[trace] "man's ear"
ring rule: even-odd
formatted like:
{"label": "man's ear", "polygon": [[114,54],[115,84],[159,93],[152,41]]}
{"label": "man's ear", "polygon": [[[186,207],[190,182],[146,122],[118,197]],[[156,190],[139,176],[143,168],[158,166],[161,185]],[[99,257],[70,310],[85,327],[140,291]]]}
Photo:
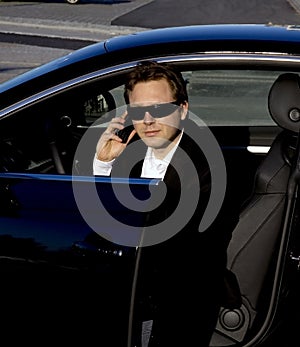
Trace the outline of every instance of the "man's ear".
{"label": "man's ear", "polygon": [[186,103],[182,103],[181,108],[181,119],[182,121],[186,119],[188,116],[188,102],[184,102]]}

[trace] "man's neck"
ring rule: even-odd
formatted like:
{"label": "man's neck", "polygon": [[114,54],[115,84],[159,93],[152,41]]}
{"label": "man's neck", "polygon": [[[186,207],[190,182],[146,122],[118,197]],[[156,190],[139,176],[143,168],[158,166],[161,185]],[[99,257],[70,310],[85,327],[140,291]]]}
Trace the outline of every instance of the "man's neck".
{"label": "man's neck", "polygon": [[152,148],[153,152],[153,156],[154,155],[156,159],[160,159],[161,160],[165,158],[168,154],[177,144],[181,137],[182,133],[182,131],[180,131],[176,137],[165,147],[159,148]]}

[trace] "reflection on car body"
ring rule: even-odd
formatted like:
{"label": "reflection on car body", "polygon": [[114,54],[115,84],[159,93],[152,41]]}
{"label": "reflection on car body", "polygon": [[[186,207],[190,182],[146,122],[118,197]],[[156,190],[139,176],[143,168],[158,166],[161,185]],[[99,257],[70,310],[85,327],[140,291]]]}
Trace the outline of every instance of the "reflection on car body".
{"label": "reflection on car body", "polygon": [[[291,27],[255,25],[213,25],[151,30],[132,35],[118,37],[84,48],[0,85],[0,227],[0,268],[3,285],[0,293],[6,298],[4,308],[7,332],[14,312],[18,312],[18,329],[25,329],[27,342],[33,342],[38,337],[27,333],[32,323],[44,333],[75,340],[81,337],[90,345],[96,337],[100,344],[107,346],[126,345],[130,315],[131,292],[137,253],[136,248],[117,244],[113,237],[120,226],[111,222],[114,218],[122,220],[129,230],[133,220],[140,218],[139,213],[119,203],[111,191],[114,186],[126,197],[128,184],[142,195],[159,188],[160,183],[142,179],[130,183],[127,178],[109,179],[92,177],[92,163],[96,144],[100,134],[114,115],[124,110],[123,85],[125,76],[140,60],[150,59],[173,64],[181,70],[188,83],[191,117],[200,125],[208,125],[221,147],[228,170],[233,173],[236,198],[241,210],[240,221],[234,231],[228,250],[228,268],[232,282],[220,313],[219,321],[211,341],[211,347],[240,346],[294,346],[300,343],[295,328],[299,320],[297,289],[299,257],[298,222],[298,145],[299,119],[294,116],[299,109],[300,33]],[[101,220],[96,229],[87,222],[74,197],[74,185],[88,200],[95,189],[103,194],[104,203],[88,209],[87,213]],[[44,324],[53,313],[57,319],[51,326]],[[31,321],[26,320],[28,310],[34,314]],[[93,312],[97,312],[96,322]],[[12,339],[20,337],[12,334]]]}

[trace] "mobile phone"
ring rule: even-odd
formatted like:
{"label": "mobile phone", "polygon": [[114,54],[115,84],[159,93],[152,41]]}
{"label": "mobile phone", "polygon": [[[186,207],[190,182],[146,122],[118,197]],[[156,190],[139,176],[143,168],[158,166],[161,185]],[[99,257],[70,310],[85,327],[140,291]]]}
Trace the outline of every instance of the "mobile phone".
{"label": "mobile phone", "polygon": [[134,128],[132,124],[126,118],[126,121],[124,125],[124,129],[116,131],[116,135],[122,139],[122,143],[126,143],[131,133]]}

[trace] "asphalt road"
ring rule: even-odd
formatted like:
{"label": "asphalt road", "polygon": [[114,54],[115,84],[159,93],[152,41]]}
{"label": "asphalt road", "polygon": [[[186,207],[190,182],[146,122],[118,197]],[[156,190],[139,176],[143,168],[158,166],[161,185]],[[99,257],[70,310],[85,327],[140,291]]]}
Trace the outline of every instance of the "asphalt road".
{"label": "asphalt road", "polygon": [[252,0],[250,1],[240,0],[155,0],[148,4],[138,8],[113,20],[111,24],[116,25],[126,25],[150,28],[156,28],[180,25],[207,24],[215,23],[220,24],[243,23],[250,24],[267,23],[271,22],[275,24],[300,24],[300,17],[289,0]]}
{"label": "asphalt road", "polygon": [[253,0],[249,1],[241,0],[82,0],[82,4],[76,5],[66,4],[63,0],[33,1],[16,1],[4,2],[0,1],[0,19],[4,17],[15,19],[27,18],[33,21],[42,20],[70,21],[76,23],[81,23],[112,26],[110,25],[137,27],[154,28],[183,25],[220,23],[267,23],[271,22],[275,24],[300,24],[300,17],[296,10],[298,5],[300,11],[300,0]]}
{"label": "asphalt road", "polygon": [[144,29],[133,27],[124,27],[114,26],[110,24],[113,19],[147,3],[152,0],[121,0],[116,3],[110,4],[111,0],[95,1],[84,0],[81,5],[70,5],[61,0],[47,1],[20,1],[0,2],[0,83],[49,61],[67,54],[77,48],[115,36],[132,33]]}
{"label": "asphalt road", "polygon": [[115,36],[153,28],[199,24],[230,23],[262,23],[285,24],[300,24],[300,0],[253,0],[249,1],[241,0],[171,0],[84,0],[78,5],[69,5],[62,0],[34,1],[14,1],[4,2],[0,1],[0,82],[68,53],[77,48]]}

